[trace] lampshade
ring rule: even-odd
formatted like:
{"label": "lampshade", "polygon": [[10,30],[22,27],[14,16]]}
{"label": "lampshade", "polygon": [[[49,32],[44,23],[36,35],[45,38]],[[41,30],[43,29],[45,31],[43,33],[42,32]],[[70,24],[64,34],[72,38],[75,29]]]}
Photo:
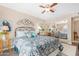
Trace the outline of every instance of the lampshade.
{"label": "lampshade", "polygon": [[3,26],[3,30],[9,30],[8,26]]}

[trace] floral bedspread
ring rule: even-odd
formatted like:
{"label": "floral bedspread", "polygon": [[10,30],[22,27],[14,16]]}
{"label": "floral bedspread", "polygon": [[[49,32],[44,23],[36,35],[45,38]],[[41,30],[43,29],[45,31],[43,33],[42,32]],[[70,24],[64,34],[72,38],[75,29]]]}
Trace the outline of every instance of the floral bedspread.
{"label": "floral bedspread", "polygon": [[14,44],[18,49],[19,51],[19,55],[22,56],[46,56],[50,54],[50,53],[54,51],[58,48],[59,48],[60,44],[58,39],[53,37],[45,36],[37,36],[33,38],[22,37],[18,38],[15,39]]}

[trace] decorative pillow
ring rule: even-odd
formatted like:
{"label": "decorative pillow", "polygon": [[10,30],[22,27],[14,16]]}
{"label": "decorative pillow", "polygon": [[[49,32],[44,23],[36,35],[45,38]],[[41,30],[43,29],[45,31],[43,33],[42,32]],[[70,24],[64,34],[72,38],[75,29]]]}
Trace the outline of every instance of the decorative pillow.
{"label": "decorative pillow", "polygon": [[28,38],[31,38],[31,32],[30,31],[26,33],[25,33]]}
{"label": "decorative pillow", "polygon": [[32,38],[36,37],[38,35],[34,32],[32,32],[31,35]]}
{"label": "decorative pillow", "polygon": [[26,33],[26,36],[29,38],[33,38],[37,35],[36,34],[34,31],[30,31]]}

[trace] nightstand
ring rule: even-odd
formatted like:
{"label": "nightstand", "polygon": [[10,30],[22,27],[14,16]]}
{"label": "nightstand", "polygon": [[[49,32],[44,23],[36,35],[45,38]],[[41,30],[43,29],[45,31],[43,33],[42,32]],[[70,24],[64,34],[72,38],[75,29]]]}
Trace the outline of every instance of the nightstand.
{"label": "nightstand", "polygon": [[3,53],[3,42],[1,38],[0,39],[0,55],[4,54]]}
{"label": "nightstand", "polygon": [[10,37],[10,32],[6,32],[5,36],[6,38],[6,46],[8,49],[10,56],[12,53],[12,46],[11,48],[12,44]]}
{"label": "nightstand", "polygon": [[[4,51],[8,51],[10,56],[11,54],[12,56],[12,42],[10,38],[10,32],[1,32],[0,35],[0,52],[2,56]],[[2,37],[2,36],[4,35],[5,39],[4,41]]]}
{"label": "nightstand", "polygon": [[0,32],[0,55],[4,54],[3,53],[3,43],[2,36],[2,32]]}

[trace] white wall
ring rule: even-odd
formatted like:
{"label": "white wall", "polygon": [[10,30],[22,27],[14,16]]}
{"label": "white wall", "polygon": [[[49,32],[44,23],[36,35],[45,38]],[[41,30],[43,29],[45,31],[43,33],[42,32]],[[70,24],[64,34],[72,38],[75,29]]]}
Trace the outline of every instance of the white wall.
{"label": "white wall", "polygon": [[[1,6],[0,7],[0,20],[5,20],[3,19],[10,21],[11,21],[11,22],[13,29],[13,33],[14,33],[17,21],[23,19],[27,18],[28,19],[29,19],[34,23],[35,27],[39,24],[45,22],[45,21],[40,19],[27,14],[21,13],[17,11],[12,10],[8,8]],[[13,36],[13,35],[12,34],[12,36]]]}

